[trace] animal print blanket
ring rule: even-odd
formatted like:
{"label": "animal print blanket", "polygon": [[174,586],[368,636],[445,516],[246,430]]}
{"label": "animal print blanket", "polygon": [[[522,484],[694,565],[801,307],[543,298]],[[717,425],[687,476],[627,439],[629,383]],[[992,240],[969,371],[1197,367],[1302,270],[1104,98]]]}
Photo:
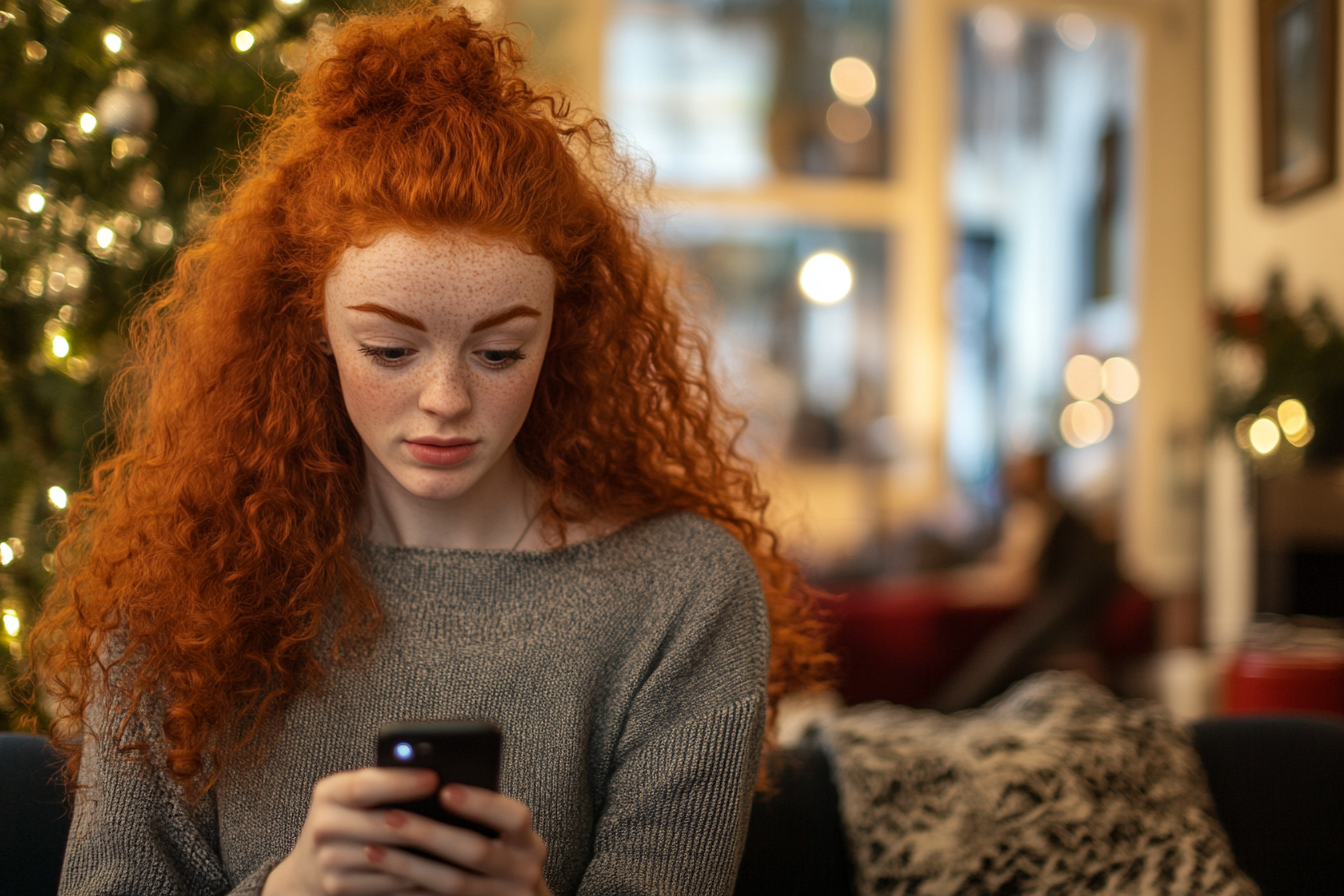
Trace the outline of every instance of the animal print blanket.
{"label": "animal print blanket", "polygon": [[1201,765],[1186,732],[1161,707],[1146,702],[1121,703],[1106,690],[1072,673],[1047,672],[1031,677],[985,707],[949,716],[887,704],[869,704],[840,712],[820,722],[818,736],[831,755],[860,896],[1006,896],[1100,894],[1147,896],[1258,896],[1258,887],[1236,867],[1226,835],[1216,819]]}

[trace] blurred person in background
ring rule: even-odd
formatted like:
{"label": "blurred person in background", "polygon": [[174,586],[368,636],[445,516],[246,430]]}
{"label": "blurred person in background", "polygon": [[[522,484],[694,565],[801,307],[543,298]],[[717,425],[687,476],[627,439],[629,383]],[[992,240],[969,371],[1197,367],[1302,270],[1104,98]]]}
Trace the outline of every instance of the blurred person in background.
{"label": "blurred person in background", "polygon": [[1016,606],[1016,612],[986,639],[932,699],[932,707],[949,713],[979,705],[1027,674],[1043,668],[1073,668],[1099,681],[1105,676],[1095,642],[1097,626],[1118,584],[1113,546],[1102,543],[1089,523],[1062,504],[1049,487],[1049,454],[1027,454],[1008,459],[1000,473],[1005,503],[998,541],[979,562],[948,572],[943,580],[954,603],[966,606]]}

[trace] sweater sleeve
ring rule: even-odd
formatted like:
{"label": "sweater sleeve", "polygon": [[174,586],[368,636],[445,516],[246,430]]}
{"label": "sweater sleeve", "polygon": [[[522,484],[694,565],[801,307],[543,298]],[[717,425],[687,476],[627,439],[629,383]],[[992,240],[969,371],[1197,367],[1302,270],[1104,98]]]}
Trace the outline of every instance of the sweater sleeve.
{"label": "sweater sleeve", "polygon": [[750,558],[742,551],[726,569],[717,570],[705,581],[693,584],[681,617],[670,628],[657,659],[632,700],[600,806],[593,853],[578,890],[581,896],[610,896],[630,894],[731,894],[744,844],[765,724],[769,633],[763,594]]}
{"label": "sweater sleeve", "polygon": [[[115,734],[86,738],[59,893],[65,896],[257,896],[271,865],[258,869],[235,887],[227,878],[219,855],[217,824],[213,791],[193,802],[186,799],[181,787],[156,763],[137,762],[119,751]],[[143,726],[130,724],[123,741],[143,737]]]}

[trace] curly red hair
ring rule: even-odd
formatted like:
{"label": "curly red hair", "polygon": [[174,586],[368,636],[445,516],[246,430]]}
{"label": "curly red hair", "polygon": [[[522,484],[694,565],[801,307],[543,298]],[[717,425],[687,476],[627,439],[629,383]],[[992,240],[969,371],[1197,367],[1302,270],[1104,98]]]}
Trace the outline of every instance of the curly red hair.
{"label": "curly red hair", "polygon": [[[675,510],[697,512],[726,526],[753,555],[765,587],[772,630],[770,698],[822,682],[829,664],[807,587],[764,521],[766,502],[750,463],[735,450],[742,419],[726,411],[710,378],[705,338],[682,318],[670,269],[638,232],[636,213],[620,197],[637,181],[617,156],[605,121],[573,112],[561,93],[536,91],[519,75],[524,53],[507,33],[485,30],[462,13],[422,3],[385,16],[348,18],[297,83],[282,91],[238,173],[221,189],[217,215],[177,259],[175,271],[134,317],[131,329],[134,362],[114,382],[107,408],[115,445],[95,467],[89,488],[72,498],[57,553],[58,575],[33,636],[42,681],[60,706],[55,731],[81,732],[95,700],[121,715],[152,711],[161,721],[167,771],[192,789],[210,787],[219,769],[289,698],[322,684],[324,662],[379,629],[380,610],[353,554],[363,477],[361,445],[343,407],[335,367],[314,338],[323,316],[322,285],[343,251],[387,229],[460,227],[511,240],[548,260],[556,272],[555,325],[529,416],[515,442],[519,458],[544,489],[544,517],[556,527],[594,519],[631,520]],[[320,624],[339,595],[341,623],[331,657],[317,647]],[[80,747],[70,740],[70,774],[77,772]]]}

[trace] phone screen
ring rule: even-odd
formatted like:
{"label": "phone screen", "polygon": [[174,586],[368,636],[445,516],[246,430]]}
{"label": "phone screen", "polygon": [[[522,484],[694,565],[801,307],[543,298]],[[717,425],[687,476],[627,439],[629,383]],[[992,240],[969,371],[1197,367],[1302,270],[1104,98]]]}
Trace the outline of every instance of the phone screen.
{"label": "phone screen", "polygon": [[[500,730],[494,723],[482,720],[444,720],[388,723],[379,728],[377,748],[377,765],[383,767],[426,768],[434,770],[439,776],[441,786],[458,783],[497,791],[502,737]],[[422,799],[386,806],[422,815],[449,824],[469,829],[489,837],[498,837],[496,831],[450,812],[440,803],[437,790],[434,794]]]}

